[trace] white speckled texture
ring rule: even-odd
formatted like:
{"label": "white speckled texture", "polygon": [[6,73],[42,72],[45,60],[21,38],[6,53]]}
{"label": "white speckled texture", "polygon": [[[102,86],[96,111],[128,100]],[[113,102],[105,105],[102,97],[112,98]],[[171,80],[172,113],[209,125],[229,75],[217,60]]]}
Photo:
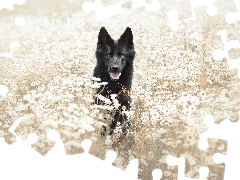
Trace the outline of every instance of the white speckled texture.
{"label": "white speckled texture", "polygon": [[[227,59],[214,60],[212,54],[214,50],[223,48],[221,38],[215,33],[229,26],[225,21],[225,14],[236,10],[233,1],[221,1],[215,3],[219,11],[216,16],[208,16],[205,7],[198,7],[194,10],[197,16],[195,21],[190,20],[180,23],[178,30],[174,31],[167,25],[167,12],[172,5],[168,3],[162,3],[162,8],[158,11],[146,11],[142,8],[138,9],[131,9],[131,2],[121,1],[125,13],[100,21],[96,21],[95,12],[86,13],[81,10],[82,1],[49,1],[45,0],[40,3],[36,0],[20,6],[16,6],[14,11],[3,9],[0,13],[0,54],[8,53],[11,42],[18,42],[21,46],[13,48],[12,57],[0,56],[1,67],[0,74],[0,84],[7,86],[10,92],[5,96],[0,96],[0,136],[10,143],[15,140],[8,129],[18,117],[23,117],[24,121],[17,127],[16,132],[20,137],[25,138],[32,131],[39,135],[38,141],[33,147],[44,156],[55,143],[47,139],[46,132],[50,129],[55,129],[59,132],[64,143],[67,154],[74,154],[83,152],[80,143],[85,138],[93,139],[93,145],[90,150],[91,154],[104,158],[107,149],[114,149],[118,154],[114,163],[117,167],[125,168],[130,159],[138,158],[140,163],[139,172],[139,179],[150,180],[152,169],[159,168],[163,170],[163,179],[177,179],[177,167],[166,166],[166,158],[169,154],[186,157],[186,176],[193,178],[198,178],[198,171],[201,166],[208,166],[210,170],[208,179],[215,180],[223,180],[224,164],[214,164],[211,157],[216,153],[226,153],[227,145],[225,141],[210,139],[208,151],[204,152],[199,150],[197,144],[200,134],[207,130],[202,120],[208,114],[213,115],[217,124],[227,117],[234,122],[239,119],[238,111],[240,110],[240,83],[236,69],[230,70]],[[111,114],[99,108],[91,108],[95,91],[91,86],[91,76],[96,62],[95,51],[99,29],[104,25],[111,36],[116,39],[122,34],[126,27],[131,27],[133,32],[136,51],[136,57],[134,61],[134,76],[131,94],[133,100],[130,119],[133,125],[130,129],[130,135],[121,142],[116,142],[116,134],[105,138],[100,136],[101,126],[111,120]],[[15,19],[18,15],[24,17],[26,23],[22,26],[14,25]],[[183,13],[180,18],[185,18]]]}

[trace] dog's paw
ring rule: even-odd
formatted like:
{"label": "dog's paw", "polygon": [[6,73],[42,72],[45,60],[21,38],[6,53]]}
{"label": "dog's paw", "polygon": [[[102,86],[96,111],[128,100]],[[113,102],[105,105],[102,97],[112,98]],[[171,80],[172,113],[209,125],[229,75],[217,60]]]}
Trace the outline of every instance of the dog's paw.
{"label": "dog's paw", "polygon": [[130,96],[125,93],[120,93],[117,98],[120,103],[127,103],[125,102],[130,103],[131,103],[131,99]]}

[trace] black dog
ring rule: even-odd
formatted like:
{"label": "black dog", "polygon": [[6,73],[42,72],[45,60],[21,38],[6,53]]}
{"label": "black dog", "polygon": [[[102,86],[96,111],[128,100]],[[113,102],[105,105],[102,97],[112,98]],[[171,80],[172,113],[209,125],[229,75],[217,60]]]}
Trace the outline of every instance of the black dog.
{"label": "black dog", "polygon": [[[129,95],[131,87],[133,74],[133,62],[135,54],[132,31],[128,26],[125,31],[117,41],[113,40],[104,27],[103,26],[100,30],[98,37],[98,41],[96,51],[97,64],[94,70],[93,76],[101,79],[102,82],[106,82],[109,83],[105,86],[101,86],[97,91],[97,94],[101,94],[101,95],[110,99],[110,94],[117,94],[117,98],[121,106],[115,113],[114,118],[110,127],[110,135],[112,134],[118,122],[124,125],[126,116],[122,114],[122,107],[125,106],[127,110],[130,110],[131,99]],[[95,103],[99,104],[100,100],[96,98]]]}

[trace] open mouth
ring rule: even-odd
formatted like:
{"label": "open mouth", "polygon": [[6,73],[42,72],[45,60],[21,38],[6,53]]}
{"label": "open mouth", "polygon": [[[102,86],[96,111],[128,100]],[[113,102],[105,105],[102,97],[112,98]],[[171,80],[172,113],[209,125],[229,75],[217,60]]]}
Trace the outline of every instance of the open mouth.
{"label": "open mouth", "polygon": [[109,73],[112,80],[118,80],[121,74],[120,72],[111,72]]}

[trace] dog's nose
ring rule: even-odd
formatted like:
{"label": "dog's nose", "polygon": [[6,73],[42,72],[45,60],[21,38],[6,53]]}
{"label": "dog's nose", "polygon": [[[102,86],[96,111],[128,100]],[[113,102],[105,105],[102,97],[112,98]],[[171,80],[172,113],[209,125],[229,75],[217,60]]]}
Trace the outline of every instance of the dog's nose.
{"label": "dog's nose", "polygon": [[110,68],[112,69],[111,70],[114,72],[118,71],[119,67],[118,66],[114,66]]}

